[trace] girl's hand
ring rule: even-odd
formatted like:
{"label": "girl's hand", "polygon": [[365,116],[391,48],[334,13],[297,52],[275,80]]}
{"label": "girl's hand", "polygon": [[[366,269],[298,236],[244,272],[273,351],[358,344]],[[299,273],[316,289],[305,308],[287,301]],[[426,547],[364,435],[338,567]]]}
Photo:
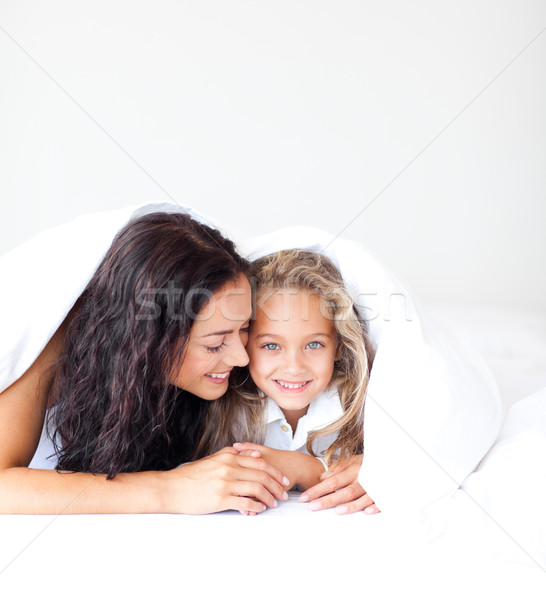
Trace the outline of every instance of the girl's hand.
{"label": "girl's hand", "polygon": [[278,504],[277,500],[286,500],[287,496],[285,489],[291,483],[280,470],[262,458],[240,455],[232,448],[225,448],[214,454],[164,473],[166,512],[181,512],[191,514],[206,514],[231,509],[237,510],[243,514],[254,514],[264,511],[266,507],[275,508]]}
{"label": "girl's hand", "polygon": [[301,452],[280,450],[248,442],[243,443],[234,443],[233,448],[243,456],[258,457],[262,458],[285,474],[291,482],[291,486],[298,485],[306,489],[317,484],[320,480],[320,475],[325,471],[322,463],[315,458]]}
{"label": "girl's hand", "polygon": [[320,478],[321,482],[307,490],[299,498],[300,502],[311,502],[310,510],[320,510],[335,507],[338,514],[348,514],[363,510],[368,514],[374,514],[380,512],[372,500],[366,493],[358,481],[358,475],[363,459],[363,455],[356,455],[337,464],[329,471],[322,474]]}

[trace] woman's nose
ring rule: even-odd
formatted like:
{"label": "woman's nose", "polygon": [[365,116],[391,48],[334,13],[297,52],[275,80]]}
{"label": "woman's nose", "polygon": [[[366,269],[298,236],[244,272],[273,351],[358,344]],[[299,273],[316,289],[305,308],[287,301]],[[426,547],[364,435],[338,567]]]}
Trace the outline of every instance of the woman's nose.
{"label": "woman's nose", "polygon": [[245,347],[240,338],[236,337],[238,338],[232,343],[231,343],[229,348],[230,352],[226,354],[225,361],[232,366],[237,366],[242,367],[248,365],[249,361],[249,357],[246,351]]}

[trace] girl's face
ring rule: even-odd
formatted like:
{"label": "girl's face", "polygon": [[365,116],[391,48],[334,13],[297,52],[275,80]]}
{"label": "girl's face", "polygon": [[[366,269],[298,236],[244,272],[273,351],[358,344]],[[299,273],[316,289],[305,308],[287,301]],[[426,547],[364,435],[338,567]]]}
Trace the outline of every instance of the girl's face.
{"label": "girl's face", "polygon": [[251,297],[249,280],[242,274],[237,281],[228,283],[214,294],[201,309],[192,327],[181,365],[171,370],[170,383],[199,397],[208,400],[216,400],[227,391],[230,373],[234,366],[245,366],[248,362],[248,356],[245,349],[248,339],[249,320],[251,313]]}
{"label": "girl's face", "polygon": [[267,295],[259,296],[255,319],[252,323],[247,350],[250,358],[250,375],[260,390],[279,405],[288,420],[296,420],[305,414],[311,401],[328,386],[333,374],[337,351],[337,335],[331,320],[322,314],[318,296],[295,290],[277,290]]}

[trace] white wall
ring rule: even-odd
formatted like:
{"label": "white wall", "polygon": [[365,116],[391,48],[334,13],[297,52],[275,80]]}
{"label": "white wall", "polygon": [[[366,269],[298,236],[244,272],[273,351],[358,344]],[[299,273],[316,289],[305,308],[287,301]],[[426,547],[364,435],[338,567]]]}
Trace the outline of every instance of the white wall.
{"label": "white wall", "polygon": [[529,0],[395,1],[301,0],[83,1],[0,0],[0,253],[7,250],[37,231],[85,212],[169,197],[246,232],[263,232],[288,224],[309,223],[360,241],[372,248],[423,300],[546,310],[546,2]]}

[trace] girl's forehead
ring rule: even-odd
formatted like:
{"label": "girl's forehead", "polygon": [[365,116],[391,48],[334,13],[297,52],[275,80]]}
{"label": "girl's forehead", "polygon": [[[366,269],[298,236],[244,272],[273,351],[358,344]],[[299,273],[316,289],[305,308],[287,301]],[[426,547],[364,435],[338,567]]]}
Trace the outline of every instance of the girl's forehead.
{"label": "girl's forehead", "polygon": [[284,323],[298,322],[299,326],[303,323],[312,323],[324,325],[331,324],[330,316],[324,306],[319,295],[305,291],[290,288],[277,290],[268,290],[258,294],[255,309],[254,317],[257,323],[271,323],[280,326]]}

